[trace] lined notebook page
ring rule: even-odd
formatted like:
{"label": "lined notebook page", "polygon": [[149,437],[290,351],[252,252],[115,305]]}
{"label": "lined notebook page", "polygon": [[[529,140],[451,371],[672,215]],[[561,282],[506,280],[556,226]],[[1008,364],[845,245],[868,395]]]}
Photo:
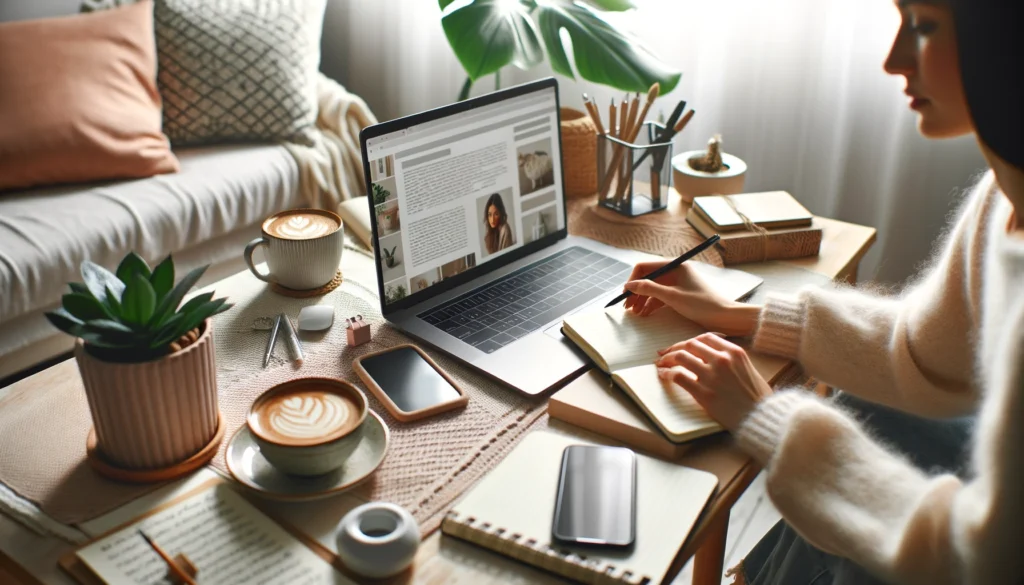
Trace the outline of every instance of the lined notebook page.
{"label": "lined notebook page", "polygon": [[76,554],[102,580],[109,583],[169,583],[166,564],[138,533],[139,527],[172,557],[183,552],[199,570],[196,580],[198,584],[237,585],[260,582],[269,585],[299,585],[348,584],[352,582],[278,525],[225,485],[218,485],[82,548]]}
{"label": "lined notebook page", "polygon": [[563,325],[569,337],[578,343],[582,339],[605,363],[598,362],[599,366],[609,372],[644,364],[652,364],[658,357],[657,351],[678,342],[705,332],[700,326],[682,317],[676,312],[666,308],[646,317],[641,317],[618,305],[603,311],[577,313],[566,318]]}
{"label": "lined notebook page", "polygon": [[615,371],[613,377],[619,386],[631,394],[637,403],[672,440],[679,441],[695,438],[722,430],[721,426],[707,415],[703,409],[686,390],[660,379],[657,374],[657,367],[650,364]]}

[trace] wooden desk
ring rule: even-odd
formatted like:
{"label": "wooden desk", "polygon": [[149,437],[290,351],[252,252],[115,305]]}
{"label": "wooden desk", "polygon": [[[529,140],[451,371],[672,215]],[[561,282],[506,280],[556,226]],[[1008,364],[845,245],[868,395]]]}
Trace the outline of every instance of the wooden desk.
{"label": "wooden desk", "polygon": [[[719,477],[719,491],[710,503],[707,512],[677,555],[667,581],[671,581],[690,558],[695,556],[694,584],[721,583],[726,533],[731,508],[759,471],[746,455],[731,447],[728,436],[705,439],[685,455],[685,464],[714,473]],[[456,539],[442,538],[439,530],[426,539],[419,551],[413,569],[386,583],[449,584],[464,583],[478,585],[505,583],[543,584],[564,582],[557,577]],[[54,538],[39,537],[0,514],[0,548],[28,570],[24,572],[0,551],[0,581],[35,585],[38,581],[31,574],[55,583],[74,584],[70,579],[56,570],[56,560],[70,546]],[[875,239],[875,229],[833,220],[824,220],[825,229],[820,256],[784,262],[850,282],[855,282],[859,263]],[[684,222],[686,210],[676,195],[667,212],[659,213],[665,223]],[[38,375],[23,382],[43,384]]]}

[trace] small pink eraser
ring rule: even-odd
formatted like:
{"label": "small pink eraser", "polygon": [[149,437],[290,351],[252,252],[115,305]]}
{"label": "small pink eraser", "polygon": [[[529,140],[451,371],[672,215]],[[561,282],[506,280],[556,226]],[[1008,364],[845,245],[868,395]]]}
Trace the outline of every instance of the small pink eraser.
{"label": "small pink eraser", "polygon": [[346,332],[348,344],[354,346],[360,345],[369,341],[371,337],[370,325],[360,320],[361,321],[353,321],[350,327],[348,327]]}

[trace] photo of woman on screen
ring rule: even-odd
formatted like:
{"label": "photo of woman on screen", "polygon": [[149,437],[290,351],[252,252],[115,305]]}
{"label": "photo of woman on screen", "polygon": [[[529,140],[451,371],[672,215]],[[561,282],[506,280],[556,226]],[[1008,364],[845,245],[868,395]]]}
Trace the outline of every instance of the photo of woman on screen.
{"label": "photo of woman on screen", "polygon": [[488,199],[485,206],[484,221],[486,230],[484,240],[485,247],[488,254],[493,254],[515,244],[514,235],[509,223],[508,215],[502,198],[499,193],[494,193]]}

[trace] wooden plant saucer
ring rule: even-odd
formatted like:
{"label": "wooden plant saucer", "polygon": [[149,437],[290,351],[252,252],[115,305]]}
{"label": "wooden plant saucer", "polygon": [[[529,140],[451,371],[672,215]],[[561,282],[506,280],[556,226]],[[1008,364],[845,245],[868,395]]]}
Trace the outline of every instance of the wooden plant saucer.
{"label": "wooden plant saucer", "polygon": [[340,268],[333,279],[324,285],[315,289],[299,290],[287,288],[275,283],[270,284],[271,289],[275,292],[282,295],[294,298],[305,298],[324,295],[338,288],[343,283],[343,277]]}
{"label": "wooden plant saucer", "polygon": [[225,423],[222,415],[218,412],[218,425],[214,437],[200,451],[185,460],[164,468],[146,469],[127,469],[119,467],[105,459],[98,447],[94,428],[91,428],[87,439],[87,460],[91,467],[98,473],[109,479],[130,483],[157,483],[179,478],[192,472],[208,463],[216,454],[225,432]]}

